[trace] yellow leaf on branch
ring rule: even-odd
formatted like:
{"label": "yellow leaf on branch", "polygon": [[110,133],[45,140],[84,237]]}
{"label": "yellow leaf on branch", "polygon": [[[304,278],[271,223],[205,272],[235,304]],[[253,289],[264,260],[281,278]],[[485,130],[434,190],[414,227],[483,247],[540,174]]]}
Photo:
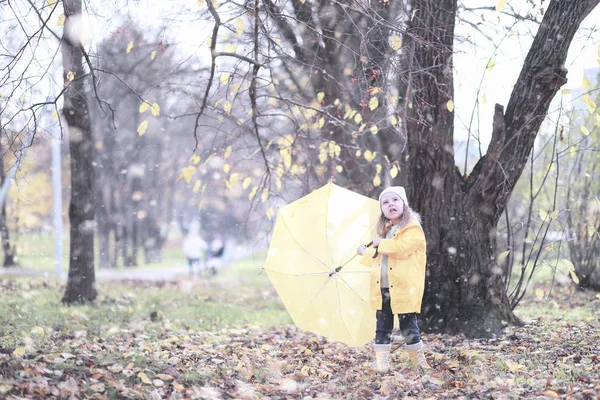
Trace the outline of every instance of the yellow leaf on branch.
{"label": "yellow leaf on branch", "polygon": [[193,188],[193,193],[197,193],[200,189],[201,185],[201,180],[196,180],[196,181]]}
{"label": "yellow leaf on branch", "polygon": [[453,100],[449,100],[446,105],[449,112],[453,112],[454,108],[454,104]]}
{"label": "yellow leaf on branch", "polygon": [[151,60],[154,60],[157,53],[157,51],[155,50],[151,52]]}
{"label": "yellow leaf on branch", "polygon": [[392,179],[396,178],[399,172],[399,168],[395,165],[393,165],[390,171],[390,175]]}
{"label": "yellow leaf on branch", "polygon": [[261,195],[261,200],[264,204],[266,202],[269,196],[269,190],[268,188],[264,188]]}
{"label": "yellow leaf on branch", "polygon": [[196,167],[192,166],[188,166],[182,170],[182,172],[179,176],[177,180],[180,180],[182,177],[188,183],[190,183],[193,175],[196,171]]}
{"label": "yellow leaf on branch", "polygon": [[490,60],[487,65],[487,71],[490,72],[493,70],[496,64],[496,61],[492,60]]}
{"label": "yellow leaf on branch", "polygon": [[244,22],[242,18],[238,18],[236,21],[236,30],[237,34],[241,34],[244,32],[245,28]]}
{"label": "yellow leaf on branch", "polygon": [[373,96],[369,101],[369,109],[372,111],[378,107],[379,106],[379,102],[377,97]]}
{"label": "yellow leaf on branch", "polygon": [[160,115],[160,107],[155,101],[152,105],[151,110],[152,115],[156,117]]}
{"label": "yellow leaf on branch", "polygon": [[583,125],[581,125],[580,128],[581,131],[584,136],[588,136],[590,133],[589,129]]}
{"label": "yellow leaf on branch", "polygon": [[273,211],[272,207],[269,207],[266,212],[266,215],[269,220],[272,220],[273,216]]}
{"label": "yellow leaf on branch", "polygon": [[381,185],[381,179],[379,175],[376,175],[373,180],[373,184],[376,188],[377,187]]}
{"label": "yellow leaf on branch", "polygon": [[502,11],[502,10],[505,6],[507,2],[507,0],[497,0],[496,5],[496,11],[498,12]]}
{"label": "yellow leaf on branch", "polygon": [[253,187],[249,195],[249,200],[252,200],[255,196],[258,190],[258,187]]}
{"label": "yellow leaf on branch", "polygon": [[139,113],[141,114],[148,110],[150,106],[148,103],[144,102],[139,106]]}
{"label": "yellow leaf on branch", "polygon": [[64,25],[66,18],[64,14],[60,14],[57,21],[56,26],[60,26]]}
{"label": "yellow leaf on branch", "polygon": [[137,129],[137,131],[139,135],[140,136],[144,135],[148,127],[149,122],[146,120],[140,123]]}
{"label": "yellow leaf on branch", "polygon": [[396,35],[392,37],[392,42],[391,46],[394,51],[398,51],[402,46],[402,41],[401,37]]}
{"label": "yellow leaf on branch", "polygon": [[126,51],[127,54],[129,54],[132,49],[134,45],[134,41],[132,40],[131,40],[128,45]]}

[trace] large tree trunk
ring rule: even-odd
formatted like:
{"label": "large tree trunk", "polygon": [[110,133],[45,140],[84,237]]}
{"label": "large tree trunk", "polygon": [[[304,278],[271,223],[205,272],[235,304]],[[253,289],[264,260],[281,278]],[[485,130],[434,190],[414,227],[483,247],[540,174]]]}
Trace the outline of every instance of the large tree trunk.
{"label": "large tree trunk", "polygon": [[514,89],[505,115],[502,106],[496,105],[492,138],[487,153],[478,163],[469,177],[465,179],[456,168],[453,153],[453,114],[446,105],[453,96],[452,61],[456,0],[416,0],[410,33],[413,39],[414,53],[411,85],[413,106],[407,118],[410,166],[409,177],[409,200],[423,215],[428,247],[428,279],[424,301],[422,327],[427,330],[465,333],[470,336],[488,336],[499,332],[508,324],[516,323],[504,290],[501,270],[496,261],[496,225],[522,172],[540,126],[548,110],[551,100],[565,80],[564,64],[569,46],[580,23],[600,0],[551,1]]}
{"label": "large tree trunk", "polygon": [[[93,156],[93,143],[91,135],[89,112],[84,87],[83,51],[80,38],[66,34],[63,38],[62,47],[64,78],[67,88],[65,93],[63,113],[69,127],[69,144],[71,164],[71,196],[69,208],[70,230],[70,250],[68,279],[65,293],[62,301],[67,304],[91,302],[96,299],[97,293],[95,286],[94,253],[94,227],[93,168],[92,164]],[[72,17],[82,13],[81,0],[64,0],[65,32],[69,32],[72,27]],[[71,81],[71,73],[75,75]]]}

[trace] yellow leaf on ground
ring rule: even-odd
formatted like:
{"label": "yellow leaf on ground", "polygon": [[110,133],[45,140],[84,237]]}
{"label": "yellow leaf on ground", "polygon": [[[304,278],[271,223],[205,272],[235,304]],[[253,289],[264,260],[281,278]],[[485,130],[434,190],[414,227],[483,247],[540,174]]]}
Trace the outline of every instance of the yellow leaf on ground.
{"label": "yellow leaf on ground", "polygon": [[144,372],[139,372],[138,375],[142,382],[146,384],[152,384],[152,382]]}
{"label": "yellow leaf on ground", "polygon": [[132,49],[134,45],[134,42],[135,41],[131,40],[128,45],[127,48],[126,52],[128,55]]}
{"label": "yellow leaf on ground", "polygon": [[149,122],[146,120],[140,123],[137,129],[137,131],[139,135],[140,136],[144,135],[148,127]]}
{"label": "yellow leaf on ground", "polygon": [[20,357],[21,357],[25,354],[25,350],[26,351],[24,347],[18,347],[13,351],[13,355]]}
{"label": "yellow leaf on ground", "polygon": [[543,300],[543,299],[545,295],[544,291],[538,288],[538,289],[535,290],[535,294],[537,298],[539,301]]}

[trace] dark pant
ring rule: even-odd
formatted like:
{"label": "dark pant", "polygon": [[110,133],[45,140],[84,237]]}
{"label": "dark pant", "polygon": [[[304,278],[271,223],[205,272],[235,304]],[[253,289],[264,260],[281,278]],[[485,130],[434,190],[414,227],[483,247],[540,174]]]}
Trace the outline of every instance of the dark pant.
{"label": "dark pant", "polygon": [[[381,290],[383,299],[382,306],[382,310],[378,310],[376,313],[376,331],[375,344],[390,344],[394,322],[394,316],[391,309],[389,288],[382,288]],[[421,339],[417,319],[417,313],[411,313],[409,314],[398,314],[400,329],[407,345],[419,343]]]}

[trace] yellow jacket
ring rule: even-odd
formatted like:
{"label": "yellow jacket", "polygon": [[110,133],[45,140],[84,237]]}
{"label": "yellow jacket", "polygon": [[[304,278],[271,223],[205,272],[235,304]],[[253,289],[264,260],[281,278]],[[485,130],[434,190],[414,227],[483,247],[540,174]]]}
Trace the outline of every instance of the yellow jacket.
{"label": "yellow jacket", "polygon": [[370,307],[375,310],[382,310],[382,300],[380,284],[382,256],[388,255],[388,279],[390,287],[391,306],[393,314],[420,313],[425,281],[426,255],[426,242],[424,233],[419,223],[413,221],[401,230],[396,231],[392,239],[382,239],[378,247],[378,257],[372,258],[375,252],[375,248],[368,248],[362,258],[361,263],[372,268],[370,279]]}

